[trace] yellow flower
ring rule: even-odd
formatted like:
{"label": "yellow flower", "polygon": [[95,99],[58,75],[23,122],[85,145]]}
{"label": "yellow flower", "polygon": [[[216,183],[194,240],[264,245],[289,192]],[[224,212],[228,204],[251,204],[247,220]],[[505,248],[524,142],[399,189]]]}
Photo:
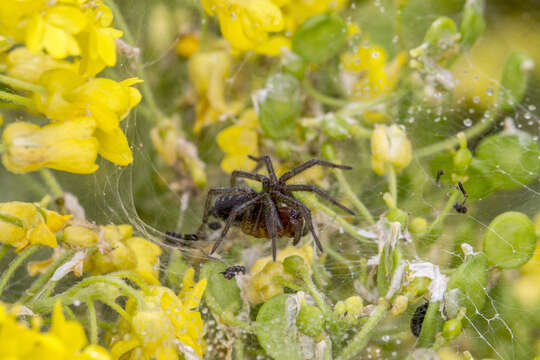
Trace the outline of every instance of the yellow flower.
{"label": "yellow flower", "polygon": [[204,355],[206,344],[203,338],[203,324],[200,312],[193,310],[199,305],[207,283],[206,278],[194,283],[194,271],[191,267],[184,276],[183,289],[177,297],[171,289],[160,286],[152,287],[150,293],[144,296],[145,308],[141,310],[131,298],[125,308],[132,317],[132,328],[121,323],[119,341],[113,341],[111,352],[114,359],[156,359],[160,360],[179,359],[178,350],[185,354],[193,354],[200,357]]}
{"label": "yellow flower", "polygon": [[202,5],[208,14],[217,16],[219,21],[223,36],[229,41],[234,51],[245,51],[252,50],[265,55],[278,55],[282,46],[289,46],[289,40],[283,36],[269,34],[282,31],[284,27],[283,18],[279,7],[270,0],[255,0],[247,1],[225,0],[202,0]]}
{"label": "yellow flower", "polygon": [[63,232],[63,239],[64,243],[70,246],[77,247],[82,247],[87,248],[96,245],[98,241],[98,234],[87,227],[78,225],[66,227]]}
{"label": "yellow flower", "polygon": [[188,71],[191,83],[197,92],[196,119],[194,130],[197,134],[205,126],[218,122],[228,115],[233,115],[240,109],[238,104],[228,105],[225,100],[225,80],[229,77],[232,64],[231,54],[224,50],[211,50],[213,51],[200,52],[191,56],[188,62]]}
{"label": "yellow flower", "polygon": [[34,318],[32,322],[34,326],[30,329],[23,323],[17,323],[15,309],[7,311],[5,305],[0,303],[0,350],[2,359],[9,359],[18,360],[29,359],[52,360],[111,360],[108,352],[99,345],[87,345],[87,339],[82,325],[75,321],[67,321],[63,315],[61,303],[57,302],[53,310],[51,327],[49,332],[40,332],[40,318]]}
{"label": "yellow flower", "polygon": [[85,174],[95,172],[99,166],[95,164],[98,148],[98,141],[93,136],[95,125],[94,120],[87,118],[82,118],[72,121],[47,125],[40,128],[38,125],[24,122],[15,122],[7,126],[3,134],[3,141],[7,146],[7,150],[2,157],[2,161],[5,167],[12,172],[21,173],[32,171],[45,167],[69,172]]}
{"label": "yellow flower", "polygon": [[199,49],[200,43],[200,39],[198,35],[199,34],[191,33],[185,35],[180,38],[175,48],[178,55],[188,58],[196,53]]}
{"label": "yellow flower", "polygon": [[217,135],[216,140],[219,146],[225,154],[225,156],[221,163],[221,168],[225,171],[229,173],[236,169],[241,170],[251,170],[254,165],[253,161],[248,158],[248,155],[259,156],[258,145],[258,121],[256,112],[252,108],[243,112],[237,123],[224,129]]}
{"label": "yellow flower", "polygon": [[371,138],[371,159],[372,167],[375,173],[382,176],[388,171],[388,166],[393,166],[397,174],[410,163],[412,159],[412,146],[405,133],[399,126],[393,125],[389,127],[385,125],[378,124],[373,131]]}
{"label": "yellow flower", "polygon": [[131,86],[139,82],[138,78],[130,78],[120,82],[104,78],[96,78],[87,80],[73,71],[62,69],[56,69],[45,72],[40,79],[40,84],[46,89],[46,93],[34,93],[34,100],[37,110],[52,119],[59,121],[68,121],[78,117],[89,117],[95,121],[96,127],[94,135],[99,144],[98,153],[108,160],[119,165],[129,165],[133,159],[127,139],[119,126],[119,122],[126,118],[132,108],[140,102],[141,98],[140,92]]}
{"label": "yellow flower", "polygon": [[[260,304],[275,296],[284,292],[284,286],[280,280],[293,281],[293,276],[284,271],[283,260],[287,257],[294,255],[302,257],[307,265],[313,264],[313,250],[311,246],[306,245],[299,248],[290,246],[278,252],[275,263],[270,256],[258,259],[250,270],[251,279],[245,288],[246,297],[251,304]],[[308,266],[310,273],[312,267]]]}
{"label": "yellow flower", "polygon": [[[99,252],[94,252],[87,260],[85,264],[85,270],[93,274],[104,274],[120,270],[131,270],[138,274],[151,284],[159,284],[158,278],[159,258],[162,252],[159,246],[143,238],[137,237],[133,237],[133,228],[129,225],[106,225],[101,228],[102,236],[102,241],[97,245],[101,248]],[[68,236],[68,240],[71,245],[78,244],[71,242],[72,238]]]}
{"label": "yellow flower", "polygon": [[56,238],[54,233],[64,226],[67,221],[73,216],[71,215],[61,215],[53,211],[43,209],[35,204],[20,202],[9,202],[5,203],[0,203],[0,242],[14,246],[18,251],[30,244],[43,244],[55,248],[57,247]]}
{"label": "yellow flower", "polygon": [[280,6],[283,16],[286,30],[292,32],[301,24],[310,17],[327,12],[336,12],[342,9],[347,4],[348,0],[273,0],[273,2]]}
{"label": "yellow flower", "polygon": [[25,47],[19,47],[9,52],[6,59],[6,63],[8,70],[7,74],[12,77],[33,83],[37,83],[44,72],[55,69],[70,69],[76,73],[78,70],[78,63],[74,61],[74,63],[63,60],[57,60],[46,54],[42,53],[35,53],[29,50]]}

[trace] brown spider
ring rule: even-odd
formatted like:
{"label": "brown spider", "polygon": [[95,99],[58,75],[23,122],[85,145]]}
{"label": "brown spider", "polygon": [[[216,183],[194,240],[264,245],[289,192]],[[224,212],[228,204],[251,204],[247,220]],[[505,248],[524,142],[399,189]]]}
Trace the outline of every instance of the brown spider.
{"label": "brown spider", "polygon": [[[353,169],[349,166],[341,165],[318,159],[312,159],[285,173],[278,179],[275,173],[269,156],[255,157],[249,155],[249,158],[259,163],[266,165],[268,176],[251,172],[236,170],[231,173],[231,187],[210,189],[207,196],[203,218],[198,234],[202,234],[211,214],[226,222],[220,236],[213,246],[210,254],[214,253],[225,237],[231,226],[237,226],[246,234],[260,238],[270,238],[272,242],[272,253],[274,262],[276,258],[276,244],[277,238],[282,236],[294,238],[293,245],[297,244],[303,235],[310,231],[318,248],[322,252],[322,246],[315,232],[311,217],[311,212],[305,205],[294,197],[293,192],[300,191],[306,191],[313,192],[351,214],[356,215],[353,211],[338,202],[321,189],[313,185],[296,184],[286,185],[286,181],[315,165],[344,169]],[[249,179],[261,182],[262,190],[257,192],[250,188],[237,186],[236,181],[241,178]],[[211,201],[216,195],[215,203]]]}

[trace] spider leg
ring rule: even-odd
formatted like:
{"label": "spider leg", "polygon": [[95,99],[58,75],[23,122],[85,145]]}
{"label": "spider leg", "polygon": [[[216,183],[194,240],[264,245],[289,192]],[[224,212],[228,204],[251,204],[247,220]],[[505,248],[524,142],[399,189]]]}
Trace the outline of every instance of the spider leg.
{"label": "spider leg", "polygon": [[273,261],[276,262],[277,246],[277,236],[276,223],[281,222],[273,201],[268,193],[264,193],[264,199],[266,204],[265,209],[265,220],[267,231],[271,239],[272,243],[272,251]]}
{"label": "spider leg", "polygon": [[223,240],[236,217],[238,215],[243,211],[244,211],[250,206],[258,201],[262,198],[264,194],[260,194],[238,206],[232,209],[226,221],[226,223],[222,231],[220,237],[216,240],[209,254],[213,254]]}
{"label": "spider leg", "polygon": [[292,197],[273,190],[272,195],[273,195],[288,205],[294,208],[300,212],[304,219],[307,225],[309,230],[312,234],[315,243],[319,250],[323,252],[322,246],[315,232],[311,216],[311,211],[304,205],[299,201]]}
{"label": "spider leg", "polygon": [[271,181],[273,183],[277,183],[277,177],[274,170],[271,160],[271,159],[268,155],[264,155],[260,157],[256,157],[251,155],[248,155],[249,158],[257,162],[264,162],[267,168],[268,173]]}
{"label": "spider leg", "polygon": [[264,183],[268,182],[268,178],[266,176],[259,174],[254,174],[250,172],[242,171],[238,170],[234,170],[231,175],[231,187],[235,187],[236,185],[236,180],[240,178],[244,178],[252,180],[258,181],[264,184]]}
{"label": "spider leg", "polygon": [[261,216],[263,212],[263,207],[260,207],[258,211],[256,216],[255,221],[252,228],[252,233],[256,233],[254,232],[258,229],[260,222]]}
{"label": "spider leg", "polygon": [[208,191],[207,197],[205,202],[205,206],[203,215],[202,222],[199,228],[198,233],[202,232],[205,224],[207,223],[210,215],[210,209],[211,211],[213,197],[217,195],[224,194],[246,193],[249,191],[241,188],[213,188]]}
{"label": "spider leg", "polygon": [[293,246],[296,246],[299,242],[302,236],[303,230],[303,224],[301,227],[299,223],[298,223],[294,225],[295,227],[295,233],[294,237]]}
{"label": "spider leg", "polygon": [[318,187],[313,185],[303,185],[301,184],[297,185],[294,184],[290,185],[284,185],[283,188],[289,191],[306,191],[313,192],[324,198],[333,204],[339,207],[352,215],[356,216],[356,213],[350,209],[341,204],[328,194]]}
{"label": "spider leg", "polygon": [[285,173],[279,179],[282,183],[293,177],[313,166],[317,165],[348,170],[353,168],[350,166],[337,164],[323,160],[319,159],[312,159],[300,165]]}

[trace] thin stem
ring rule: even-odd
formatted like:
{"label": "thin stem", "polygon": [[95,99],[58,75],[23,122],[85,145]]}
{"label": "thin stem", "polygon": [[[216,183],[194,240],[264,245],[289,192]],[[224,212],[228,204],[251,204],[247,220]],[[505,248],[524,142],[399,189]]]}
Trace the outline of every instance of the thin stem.
{"label": "thin stem", "polygon": [[377,326],[385,317],[388,311],[389,305],[389,301],[381,297],[377,306],[367,321],[362,327],[360,331],[340,354],[336,360],[346,360],[354,358],[358,353],[364,349],[372,335],[375,333],[374,330]]}
{"label": "thin stem", "polygon": [[90,299],[87,303],[90,329],[90,343],[93,344],[97,344],[98,342],[98,337],[97,316],[94,301]]}
{"label": "thin stem", "polygon": [[29,107],[33,107],[34,103],[32,99],[29,98],[4,91],[0,91],[0,100],[17,104]]}
{"label": "thin stem", "polygon": [[354,206],[362,215],[366,219],[370,225],[374,225],[375,222],[371,214],[367,208],[362,202],[356,195],[350,186],[350,185],[343,174],[342,170],[338,169],[334,169],[334,174],[338,180],[340,184],[342,189],[348,197]]}
{"label": "thin stem", "polygon": [[219,316],[220,321],[225,324],[230,326],[239,328],[247,332],[253,332],[253,329],[252,329],[250,324],[240,319],[235,316],[229,311],[223,311]]}
{"label": "thin stem", "polygon": [[382,96],[373,100],[362,102],[354,102],[350,103],[342,109],[336,113],[336,115],[345,117],[349,116],[353,116],[361,114],[377,105],[387,102],[394,99],[398,99],[403,93],[401,92],[390,94],[391,95]]}
{"label": "thin stem", "polygon": [[[144,81],[141,84],[141,91],[145,102],[153,114],[152,116],[147,119],[157,122],[161,121],[164,117],[157,104],[148,83],[146,75],[140,59],[136,59],[136,68],[135,70],[138,77]],[[114,15],[118,27],[123,31],[125,39],[132,47],[135,43],[135,40],[130,30],[128,25],[123,16],[122,13],[116,4],[114,0],[105,0],[106,5],[110,8]]]}
{"label": "thin stem", "polygon": [[9,280],[18,268],[25,260],[41,248],[41,244],[34,244],[29,246],[16,257],[9,265],[0,278],[0,295],[1,295],[7,284]]}
{"label": "thin stem", "polygon": [[[418,149],[413,152],[415,158],[420,158],[433,155],[441,151],[447,150],[459,145],[459,139],[456,135],[443,141]],[[465,134],[465,138],[468,140],[472,139],[480,135],[489,129],[494,123],[499,114],[498,110],[492,107],[487,113],[488,115],[483,118],[480,122],[463,132]]]}
{"label": "thin stem", "polygon": [[12,247],[11,245],[7,244],[3,244],[1,248],[0,249],[0,262],[3,258],[9,251]]}
{"label": "thin stem", "polygon": [[238,338],[237,338],[234,343],[234,359],[237,360],[243,360],[244,358],[244,345],[240,338],[239,340]]}
{"label": "thin stem", "polygon": [[391,164],[387,164],[387,178],[390,194],[393,201],[394,206],[398,207],[397,206],[398,195],[397,188],[397,180],[396,173],[394,168]]}
{"label": "thin stem", "polygon": [[314,283],[311,277],[306,271],[300,271],[300,275],[306,286],[308,290],[312,296],[315,302],[326,318],[331,320],[333,313],[330,307],[324,300],[318,289]]}
{"label": "thin stem", "polygon": [[52,194],[54,198],[59,198],[63,196],[63,191],[55,176],[54,175],[49,169],[43,168],[44,169],[40,169],[40,174],[42,178],[48,187]]}
{"label": "thin stem", "polygon": [[118,304],[114,302],[110,301],[106,299],[100,299],[101,303],[102,302],[113,309],[131,326],[132,320],[130,315]]}
{"label": "thin stem", "polygon": [[148,293],[150,292],[150,289],[145,281],[141,276],[134,272],[125,270],[127,271],[119,271],[112,273],[109,274],[110,276],[117,277],[125,278],[130,280],[136,284],[143,292]]}
{"label": "thin stem", "polygon": [[453,192],[453,193],[449,198],[445,206],[441,212],[437,217],[431,224],[428,229],[427,234],[429,234],[438,226],[442,223],[455,204],[459,196],[460,192],[457,190]]}
{"label": "thin stem", "polygon": [[313,87],[308,77],[306,76],[303,82],[303,85],[306,91],[310,96],[324,104],[331,106],[340,107],[344,106],[349,103],[347,100],[339,99],[331,97],[321,93]]}
{"label": "thin stem", "polygon": [[295,193],[295,197],[299,199],[306,205],[311,208],[315,208],[325,213],[340,224],[344,231],[348,233],[360,242],[372,244],[370,240],[366,239],[359,235],[359,234],[355,227],[331,209],[327,207],[321,203],[313,196],[309,194],[303,193]]}
{"label": "thin stem", "polygon": [[9,76],[3,75],[0,74],[0,83],[6,84],[12,88],[17,89],[39,93],[45,93],[46,89],[42,86],[25,81],[15,78]]}
{"label": "thin stem", "polygon": [[53,275],[58,268],[63,264],[72,258],[76,251],[68,251],[63,254],[50,265],[45,272],[38,277],[34,282],[30,288],[26,291],[26,295],[23,296],[20,300],[21,303],[34,302],[38,298],[41,293],[40,289],[41,290]]}

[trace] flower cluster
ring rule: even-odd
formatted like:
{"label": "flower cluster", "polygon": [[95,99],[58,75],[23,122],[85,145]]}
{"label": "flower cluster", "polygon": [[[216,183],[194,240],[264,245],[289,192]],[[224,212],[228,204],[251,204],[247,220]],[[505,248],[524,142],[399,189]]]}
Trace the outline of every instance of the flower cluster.
{"label": "flower cluster", "polygon": [[[113,16],[111,10],[100,1],[68,1],[56,2],[34,1],[22,2],[9,0],[0,4],[0,34],[11,41],[0,61],[6,68],[7,76],[2,80],[14,89],[25,93],[27,97],[20,101],[30,112],[37,112],[50,119],[49,125],[41,126],[26,122],[9,123],[4,131],[3,140],[6,147],[2,160],[6,168],[13,172],[21,173],[35,170],[45,167],[75,173],[93,173],[99,167],[95,162],[98,154],[117,165],[129,165],[133,159],[129,144],[120,126],[120,121],[126,118],[132,108],[140,102],[141,94],[131,86],[141,81],[135,77],[120,82],[95,76],[107,66],[114,66],[116,62],[116,41],[123,33],[112,27]],[[15,46],[21,41],[25,46]]]}

